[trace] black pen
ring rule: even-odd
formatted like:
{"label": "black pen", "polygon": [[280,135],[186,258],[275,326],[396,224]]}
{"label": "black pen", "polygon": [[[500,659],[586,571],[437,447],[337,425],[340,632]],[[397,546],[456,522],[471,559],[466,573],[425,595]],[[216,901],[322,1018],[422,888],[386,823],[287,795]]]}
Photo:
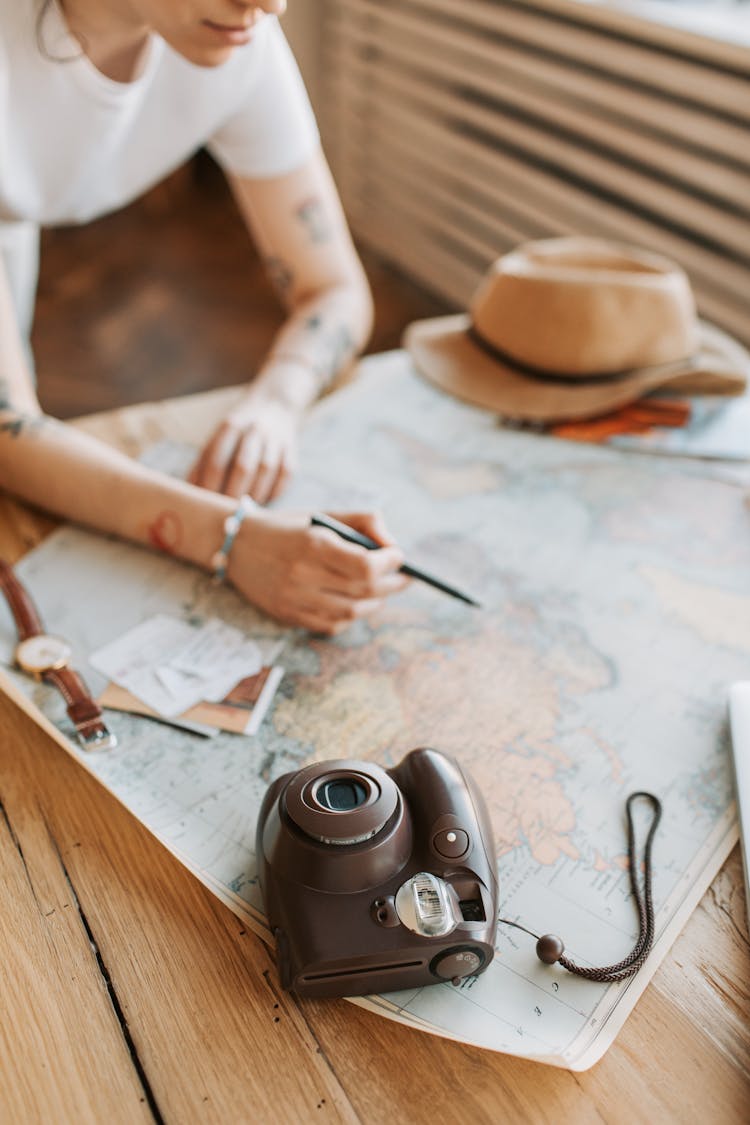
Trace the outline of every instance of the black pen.
{"label": "black pen", "polygon": [[[329,529],[342,538],[369,550],[382,548],[382,544],[358,532],[351,527],[329,516],[321,514],[314,514],[311,518],[311,525]],[[422,570],[405,563],[399,569],[401,573],[430,585],[439,590],[472,606],[481,607],[479,603],[465,594]]]}

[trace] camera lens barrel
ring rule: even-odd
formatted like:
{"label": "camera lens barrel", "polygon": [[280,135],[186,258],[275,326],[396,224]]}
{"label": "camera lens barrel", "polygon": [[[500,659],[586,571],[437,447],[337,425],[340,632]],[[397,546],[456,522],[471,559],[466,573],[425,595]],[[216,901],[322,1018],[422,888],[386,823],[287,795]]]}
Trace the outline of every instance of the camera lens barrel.
{"label": "camera lens barrel", "polygon": [[288,816],[305,835],[331,846],[346,846],[364,842],[377,834],[394,814],[400,800],[397,785],[382,768],[373,764],[365,773],[362,764],[341,760],[328,763],[323,773],[319,765],[314,765],[302,770],[286,789],[285,796],[285,807]]}
{"label": "camera lens barrel", "polygon": [[287,884],[336,895],[358,893],[396,876],[410,857],[413,844],[412,824],[401,793],[396,783],[382,767],[361,760],[339,759],[311,765],[279,779],[270,789],[261,811],[258,844],[263,881],[266,873],[272,871],[277,888]]}

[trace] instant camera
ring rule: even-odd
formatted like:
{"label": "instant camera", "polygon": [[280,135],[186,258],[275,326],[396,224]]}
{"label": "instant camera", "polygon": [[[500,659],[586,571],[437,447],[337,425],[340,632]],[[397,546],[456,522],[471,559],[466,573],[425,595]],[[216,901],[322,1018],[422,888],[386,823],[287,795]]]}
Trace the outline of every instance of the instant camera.
{"label": "instant camera", "polygon": [[268,919],[276,941],[278,968],[282,986],[304,996],[348,996],[402,989],[449,981],[456,984],[485,970],[493,957],[498,898],[492,830],[480,792],[455,761],[431,748],[414,750],[389,771],[366,761],[342,759],[317,763],[277,779],[268,790],[259,814],[257,844],[260,883]]}

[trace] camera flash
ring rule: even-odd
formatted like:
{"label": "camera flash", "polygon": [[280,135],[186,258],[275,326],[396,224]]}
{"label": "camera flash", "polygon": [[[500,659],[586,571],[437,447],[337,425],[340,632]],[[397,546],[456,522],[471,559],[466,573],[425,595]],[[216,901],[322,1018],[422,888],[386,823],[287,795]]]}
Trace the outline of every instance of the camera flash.
{"label": "camera flash", "polygon": [[443,937],[454,930],[459,921],[448,887],[443,880],[429,872],[420,872],[404,883],[397,892],[395,902],[397,912],[402,923],[413,932],[428,937]]}

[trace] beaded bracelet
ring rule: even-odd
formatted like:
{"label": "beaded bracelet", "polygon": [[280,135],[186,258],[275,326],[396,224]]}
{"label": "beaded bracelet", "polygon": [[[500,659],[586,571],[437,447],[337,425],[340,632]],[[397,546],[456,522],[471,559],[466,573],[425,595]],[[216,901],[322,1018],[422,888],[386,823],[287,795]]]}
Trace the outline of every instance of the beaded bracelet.
{"label": "beaded bracelet", "polygon": [[219,584],[225,580],[230,553],[243,520],[257,505],[249,495],[243,495],[240,499],[235,512],[226,518],[223,525],[224,537],[221,547],[212,557],[211,562],[212,576],[214,583]]}

